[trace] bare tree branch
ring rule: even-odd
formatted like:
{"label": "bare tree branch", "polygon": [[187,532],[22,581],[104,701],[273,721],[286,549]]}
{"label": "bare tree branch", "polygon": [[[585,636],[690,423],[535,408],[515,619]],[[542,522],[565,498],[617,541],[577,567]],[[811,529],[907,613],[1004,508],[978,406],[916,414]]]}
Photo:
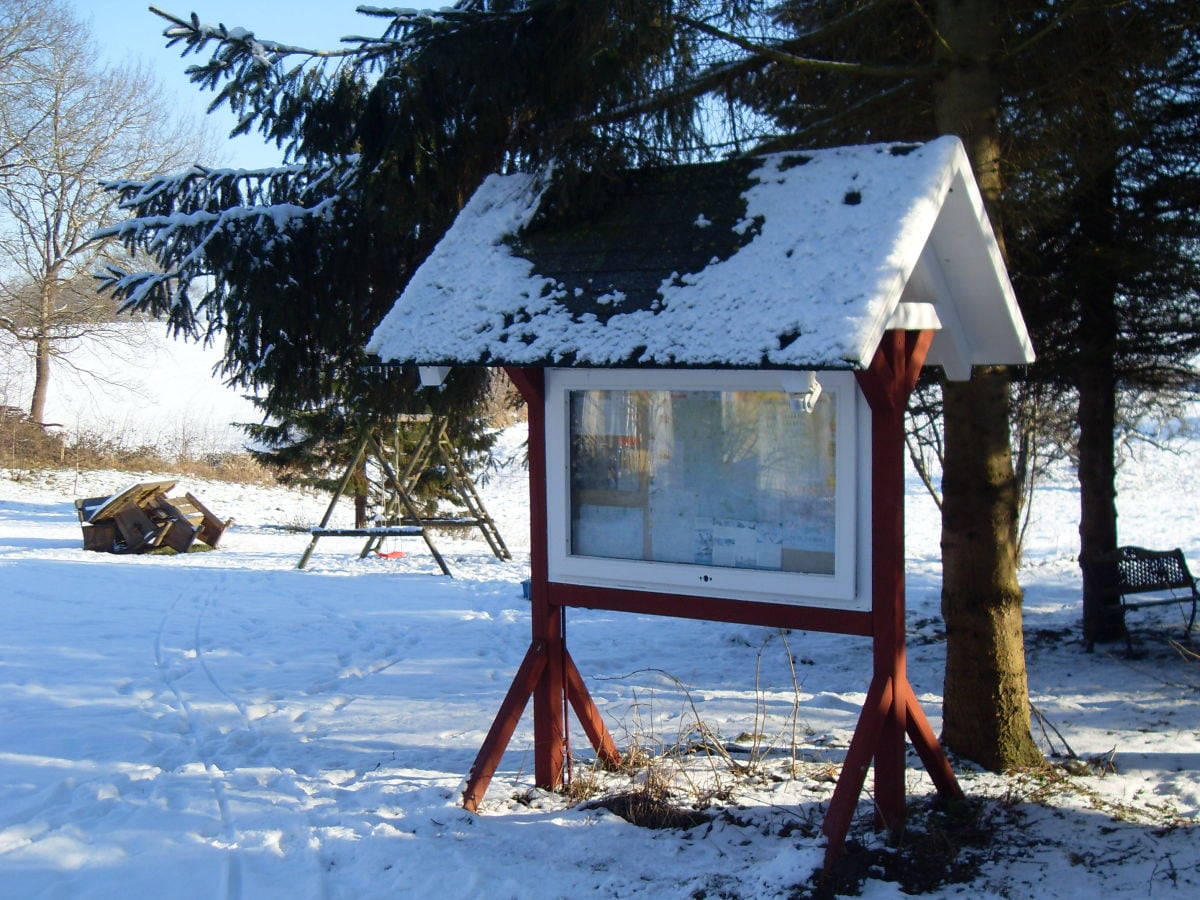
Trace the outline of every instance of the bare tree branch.
{"label": "bare tree branch", "polygon": [[[62,0],[34,4],[26,0],[0,0],[0,152],[9,149],[0,181],[0,306],[5,329],[29,348],[36,371],[29,415],[41,422],[52,364],[69,356],[72,341],[89,332],[110,340],[116,334],[106,326],[117,312],[113,300],[98,293],[91,271],[118,260],[124,253],[113,236],[97,236],[96,231],[115,222],[120,213],[100,182],[107,179],[149,177],[153,172],[183,166],[206,146],[203,130],[178,122],[161,100],[161,89],[142,66],[103,69],[88,29]],[[22,28],[23,44],[9,41],[11,28]]]}

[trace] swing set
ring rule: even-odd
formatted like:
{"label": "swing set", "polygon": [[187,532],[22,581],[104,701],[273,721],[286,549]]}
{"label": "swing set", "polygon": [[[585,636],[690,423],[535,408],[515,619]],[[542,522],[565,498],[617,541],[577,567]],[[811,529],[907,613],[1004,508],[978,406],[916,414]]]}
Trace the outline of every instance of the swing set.
{"label": "swing set", "polygon": [[[403,418],[393,435],[390,446],[372,427],[363,426],[353,455],[343,473],[329,505],[318,525],[310,530],[311,539],[296,568],[305,569],[320,539],[328,537],[357,537],[366,539],[358,558],[364,558],[373,553],[380,556],[393,555],[381,549],[388,538],[421,537],[444,576],[453,577],[430,532],[434,528],[478,528],[494,555],[500,559],[509,561],[512,557],[475,486],[463,457],[449,434],[447,418],[434,415],[410,415]],[[350,528],[328,527],[335,510],[357,473],[376,470],[375,478],[367,474],[368,494],[373,489],[378,499],[374,525]],[[414,498],[418,482],[429,472],[436,469],[448,476],[453,497],[462,510],[449,514],[423,514]],[[414,448],[405,455],[400,439],[404,424],[421,425]]]}

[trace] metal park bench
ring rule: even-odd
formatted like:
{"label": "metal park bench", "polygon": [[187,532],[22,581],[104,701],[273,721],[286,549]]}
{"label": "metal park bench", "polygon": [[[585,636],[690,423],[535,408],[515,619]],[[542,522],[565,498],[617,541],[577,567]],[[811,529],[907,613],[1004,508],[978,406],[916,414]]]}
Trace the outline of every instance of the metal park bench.
{"label": "metal park bench", "polygon": [[[1200,595],[1196,580],[1190,572],[1181,549],[1155,551],[1133,546],[1122,546],[1117,549],[1116,555],[1100,562],[1111,573],[1111,566],[1116,564],[1116,588],[1123,611],[1136,610],[1150,607],[1177,604],[1185,611],[1191,605],[1184,636],[1189,636],[1195,623]],[[1127,644],[1132,651],[1132,640],[1126,627]]]}

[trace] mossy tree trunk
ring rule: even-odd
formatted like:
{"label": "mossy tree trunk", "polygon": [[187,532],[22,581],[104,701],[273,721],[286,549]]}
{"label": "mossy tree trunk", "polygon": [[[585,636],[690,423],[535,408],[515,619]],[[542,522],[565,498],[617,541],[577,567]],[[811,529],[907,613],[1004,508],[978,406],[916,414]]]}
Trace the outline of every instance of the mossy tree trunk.
{"label": "mossy tree trunk", "polygon": [[942,537],[943,569],[942,610],[947,632],[947,655],[944,686],[943,739],[949,749],[995,771],[1038,764],[1043,757],[1032,740],[1023,636],[1022,592],[1017,580],[1017,489],[1012,467],[1008,430],[1009,380],[1004,369],[977,369],[970,382],[945,384],[945,443]]}
{"label": "mossy tree trunk", "polygon": [[[943,578],[942,609],[947,631],[947,659],[944,690],[943,739],[948,748],[995,771],[1038,764],[1043,759],[1031,735],[1022,623],[1022,592],[1017,580],[1017,490],[1011,456],[1009,378],[1004,368],[976,368],[971,381],[944,385],[945,445],[942,523]],[[993,62],[1000,54],[1006,4],[993,0],[939,0],[936,22],[942,42],[942,74],[936,89],[936,117],[940,132],[957,134],[964,142],[994,225],[1001,184],[999,126],[1000,80]]]}

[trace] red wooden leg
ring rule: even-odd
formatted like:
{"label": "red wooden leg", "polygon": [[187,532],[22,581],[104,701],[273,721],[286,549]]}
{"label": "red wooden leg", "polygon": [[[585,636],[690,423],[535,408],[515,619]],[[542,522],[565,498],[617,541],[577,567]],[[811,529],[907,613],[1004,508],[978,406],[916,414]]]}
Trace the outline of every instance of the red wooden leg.
{"label": "red wooden leg", "polygon": [[909,736],[938,792],[953,799],[963,799],[963,793],[949,762],[910,686],[905,683],[905,702],[908,710],[907,729]]}
{"label": "red wooden leg", "polygon": [[463,796],[464,807],[474,813],[482,800],[528,702],[546,666],[545,644],[534,642],[527,651],[474,763]]}
{"label": "red wooden leg", "polygon": [[893,702],[893,687],[890,677],[876,677],[872,682],[856,727],[836,786],[822,824],[822,831],[828,837],[824,864],[827,870],[841,854],[865,779],[889,710]]}
{"label": "red wooden leg", "polygon": [[893,677],[892,701],[885,715],[874,757],[874,765],[876,827],[896,833],[903,827],[905,817],[905,775],[906,765],[905,752],[906,710],[905,693],[906,683]]}
{"label": "red wooden leg", "polygon": [[557,790],[562,784],[564,767],[566,686],[562,618],[562,608],[546,604],[547,608],[538,631],[545,643],[545,668],[534,690],[534,748],[535,780],[537,785],[548,790]]}
{"label": "red wooden leg", "polygon": [[620,762],[620,754],[600,715],[572,658],[568,652],[565,657],[567,697],[570,703],[600,761],[608,768],[615,768]]}

